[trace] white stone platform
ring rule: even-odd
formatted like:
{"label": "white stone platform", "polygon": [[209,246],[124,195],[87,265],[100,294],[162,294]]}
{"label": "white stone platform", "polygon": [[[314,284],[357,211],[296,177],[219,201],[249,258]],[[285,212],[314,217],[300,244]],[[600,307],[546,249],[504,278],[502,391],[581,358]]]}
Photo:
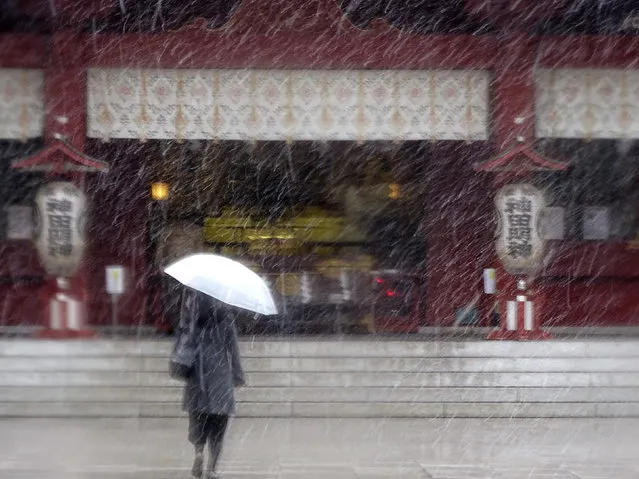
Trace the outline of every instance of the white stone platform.
{"label": "white stone platform", "polygon": [[[247,418],[233,420],[221,462],[222,477],[228,479],[590,479],[637,479],[639,475],[639,419],[271,419]],[[0,476],[4,479],[188,479],[192,451],[186,441],[186,421],[178,419],[12,419],[0,421]]]}

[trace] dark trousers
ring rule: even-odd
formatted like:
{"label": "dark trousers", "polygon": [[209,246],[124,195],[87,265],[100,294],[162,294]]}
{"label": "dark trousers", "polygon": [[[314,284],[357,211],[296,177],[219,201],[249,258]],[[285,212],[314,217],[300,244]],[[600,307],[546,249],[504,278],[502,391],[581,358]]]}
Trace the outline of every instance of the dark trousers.
{"label": "dark trousers", "polygon": [[208,441],[210,451],[209,464],[209,469],[214,470],[221,453],[224,438],[228,422],[228,416],[224,415],[217,415],[198,413],[189,413],[189,441],[197,448],[203,448]]}

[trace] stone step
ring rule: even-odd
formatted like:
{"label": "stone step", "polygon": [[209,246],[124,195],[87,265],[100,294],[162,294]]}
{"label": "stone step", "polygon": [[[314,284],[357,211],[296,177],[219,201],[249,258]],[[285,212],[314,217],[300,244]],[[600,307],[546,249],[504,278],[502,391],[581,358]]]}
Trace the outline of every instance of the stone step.
{"label": "stone step", "polygon": [[495,417],[507,418],[524,417],[591,417],[597,414],[597,404],[567,403],[434,403],[292,403],[292,416],[297,417],[478,417],[482,418]]}
{"label": "stone step", "polygon": [[[408,342],[378,338],[355,340],[351,339],[343,340],[330,338],[323,340],[292,339],[288,340],[270,339],[255,341],[245,339],[239,342],[243,357],[409,357],[420,358],[431,357],[522,358],[639,357],[638,341],[630,339],[604,340],[600,339],[572,340],[557,340],[546,342],[437,341],[412,339]],[[23,357],[79,356],[83,357],[120,356],[168,357],[171,350],[171,340],[130,340],[56,341],[11,339],[0,341],[0,356]]]}
{"label": "stone step", "polygon": [[[30,402],[26,403],[14,402],[0,402],[0,417],[72,417],[76,418],[89,417],[124,418],[151,417],[164,417],[169,418],[186,417],[181,408],[181,404],[177,402],[171,403],[104,402],[39,402]],[[238,406],[238,416],[245,417],[291,417],[291,403],[243,403]]]}
{"label": "stone step", "polygon": [[[33,386],[109,386],[113,387],[130,386],[180,386],[180,382],[173,379],[166,373],[115,372],[111,371],[87,371],[83,372],[0,372],[0,384],[4,387]],[[276,373],[254,373],[247,375],[247,381],[254,386],[268,386],[281,387],[290,385],[290,378],[288,374]]]}
{"label": "stone step", "polygon": [[[343,403],[283,403],[240,403],[236,414],[240,417],[306,417],[310,418],[339,417],[349,418],[386,417],[426,418],[443,417],[491,418],[580,417],[635,417],[639,415],[639,403],[620,403],[616,404],[604,403],[378,403],[361,402]],[[184,417],[180,403],[128,403],[122,402],[58,403],[54,402],[34,403],[0,402],[0,416],[5,417],[161,417],[171,418]]]}
{"label": "stone step", "polygon": [[[280,372],[284,373],[309,372],[337,372],[341,373],[384,372],[400,373],[423,372],[519,372],[523,373],[538,372],[639,372],[639,362],[634,358],[442,358],[294,358],[257,358],[249,357],[243,359],[242,364],[246,372]],[[164,372],[168,371],[168,358],[124,357],[80,357],[0,357],[0,372],[91,371]]]}
{"label": "stone step", "polygon": [[[293,402],[396,402],[401,403],[474,402],[478,403],[511,402],[533,403],[538,402],[608,402],[639,403],[639,388],[508,388],[504,387],[486,388],[391,388],[376,387],[362,388],[260,387],[251,387],[238,390],[237,395],[238,402],[264,403]],[[182,398],[182,387],[49,387],[35,386],[33,387],[16,387],[0,389],[0,402],[117,402],[144,403],[179,402]]]}
{"label": "stone step", "polygon": [[[359,373],[355,372],[338,374],[329,372],[313,373],[292,373],[265,372],[247,374],[247,385],[258,387],[340,387],[344,388],[371,387],[417,388],[424,387],[592,387],[639,387],[639,373],[617,373],[611,374],[603,372],[585,373],[490,373],[481,372],[473,373]],[[1,387],[35,386],[180,386],[179,382],[169,377],[167,373],[153,372],[146,373],[132,372],[89,371],[85,372],[0,372],[0,383]]]}

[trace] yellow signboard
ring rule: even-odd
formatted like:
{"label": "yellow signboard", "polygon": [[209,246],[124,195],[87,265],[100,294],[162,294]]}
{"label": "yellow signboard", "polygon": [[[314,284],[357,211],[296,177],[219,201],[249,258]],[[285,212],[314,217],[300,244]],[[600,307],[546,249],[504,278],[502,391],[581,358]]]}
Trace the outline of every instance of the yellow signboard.
{"label": "yellow signboard", "polygon": [[290,250],[293,244],[296,248],[301,243],[336,243],[353,241],[361,238],[352,227],[348,228],[344,223],[344,218],[331,216],[320,211],[308,209],[299,216],[268,225],[260,224],[251,218],[232,215],[225,215],[215,218],[206,218],[204,226],[204,233],[205,241],[209,243],[255,243],[272,242],[280,244],[284,248]]}

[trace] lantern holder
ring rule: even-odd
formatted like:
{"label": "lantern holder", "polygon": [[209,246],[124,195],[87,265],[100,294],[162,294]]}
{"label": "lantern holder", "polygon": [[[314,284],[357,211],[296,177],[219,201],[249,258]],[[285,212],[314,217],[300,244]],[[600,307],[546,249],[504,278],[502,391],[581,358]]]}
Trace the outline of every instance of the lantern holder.
{"label": "lantern holder", "polygon": [[[525,293],[515,287],[512,283],[518,276],[511,274],[502,259],[501,266],[504,270],[504,277],[502,287],[497,287],[495,292],[498,296],[498,302],[500,310],[500,327],[489,334],[488,339],[495,340],[544,340],[551,339],[551,335],[541,329],[540,324],[539,304],[543,302],[541,298],[533,298],[532,292],[528,291],[529,285],[524,284]],[[534,145],[528,142],[522,137],[518,137],[516,142],[509,148],[486,160],[478,162],[473,165],[475,171],[495,174],[495,184],[503,186],[514,183],[526,183],[536,172],[565,171],[571,166],[569,162],[559,161],[543,156],[535,150]],[[522,124],[517,117],[515,123]]]}
{"label": "lantern holder", "polygon": [[[84,279],[81,275],[72,277],[64,278],[49,275],[41,294],[42,301],[44,305],[44,317],[45,329],[38,334],[39,337],[59,339],[86,338],[94,336],[95,332],[85,325],[86,315],[85,305],[86,299]],[[108,165],[104,162],[86,154],[68,142],[66,138],[60,135],[54,135],[54,139],[48,144],[36,153],[13,161],[11,167],[15,169],[33,172],[44,172],[48,180],[58,177],[70,176],[74,183],[79,182],[82,186],[85,173],[103,172],[108,171]]]}

